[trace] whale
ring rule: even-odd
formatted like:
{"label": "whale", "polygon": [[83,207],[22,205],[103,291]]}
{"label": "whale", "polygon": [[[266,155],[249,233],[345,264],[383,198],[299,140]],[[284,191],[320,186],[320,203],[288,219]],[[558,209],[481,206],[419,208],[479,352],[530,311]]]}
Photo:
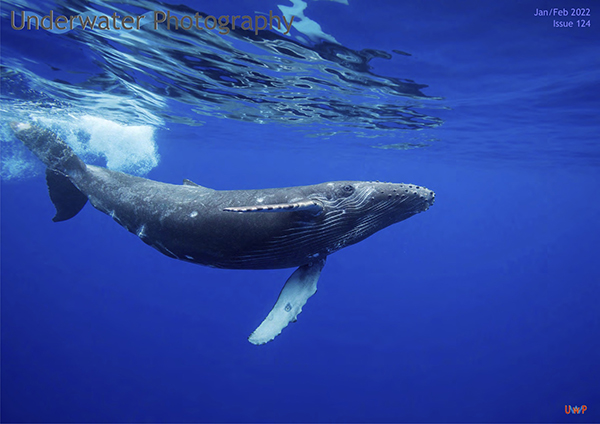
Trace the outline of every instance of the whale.
{"label": "whale", "polygon": [[216,268],[250,270],[296,268],[285,284],[269,314],[248,338],[252,344],[261,345],[273,340],[289,323],[294,322],[309,298],[316,292],[319,278],[328,256],[341,249],[361,241],[382,229],[427,210],[435,201],[435,192],[413,184],[388,183],[376,181],[336,181],[304,186],[247,190],[214,190],[184,179],[182,185],[164,183],[84,163],[69,145],[55,133],[32,122],[11,122],[11,127],[16,137],[46,165],[46,181],[51,200],[56,210],[53,222],[66,221],[74,217],[88,202],[148,245],[171,258]]}

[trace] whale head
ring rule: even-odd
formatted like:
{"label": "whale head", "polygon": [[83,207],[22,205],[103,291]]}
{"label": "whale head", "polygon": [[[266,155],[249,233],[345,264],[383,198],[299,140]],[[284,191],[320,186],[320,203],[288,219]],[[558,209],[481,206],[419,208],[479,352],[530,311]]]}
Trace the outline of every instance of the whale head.
{"label": "whale head", "polygon": [[327,228],[337,228],[336,234],[342,236],[336,243],[336,249],[361,241],[385,227],[404,220],[414,215],[427,210],[434,203],[435,193],[429,189],[412,184],[406,184],[354,181],[339,181],[323,184],[324,189],[315,199],[323,205],[324,220]]}

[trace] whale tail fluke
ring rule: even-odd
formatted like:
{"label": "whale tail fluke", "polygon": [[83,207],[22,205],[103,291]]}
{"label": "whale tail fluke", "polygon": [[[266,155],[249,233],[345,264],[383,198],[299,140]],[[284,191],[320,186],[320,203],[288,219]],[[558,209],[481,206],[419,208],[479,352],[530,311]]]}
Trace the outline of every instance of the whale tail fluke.
{"label": "whale tail fluke", "polygon": [[56,211],[56,215],[51,219],[55,222],[65,221],[75,216],[84,207],[87,202],[88,198],[63,174],[48,168],[46,170],[46,178],[49,194]]}
{"label": "whale tail fluke", "polygon": [[77,214],[87,202],[87,197],[73,184],[72,179],[84,174],[87,168],[85,164],[65,142],[58,137],[55,133],[32,124],[12,122],[11,126],[16,136],[20,140],[47,166],[46,177],[50,197],[55,207],[57,212],[53,220],[54,222],[63,221],[71,218]]}

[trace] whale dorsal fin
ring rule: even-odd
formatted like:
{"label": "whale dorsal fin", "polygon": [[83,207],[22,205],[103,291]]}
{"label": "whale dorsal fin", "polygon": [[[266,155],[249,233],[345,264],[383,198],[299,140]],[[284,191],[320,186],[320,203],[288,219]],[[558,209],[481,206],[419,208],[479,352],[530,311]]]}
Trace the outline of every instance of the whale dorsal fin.
{"label": "whale dorsal fin", "polygon": [[322,204],[309,199],[288,203],[259,205],[236,207],[228,207],[223,209],[223,211],[230,212],[250,213],[253,212],[292,212],[301,211],[310,212],[316,215],[322,212],[323,208]]}
{"label": "whale dorsal fin", "polygon": [[198,184],[195,183],[188,179],[183,179],[183,185],[190,186],[199,187],[203,187]]}
{"label": "whale dorsal fin", "polygon": [[208,188],[195,183],[188,179],[184,179],[183,181],[183,185],[193,187],[199,189],[208,190],[212,191],[213,189]]}

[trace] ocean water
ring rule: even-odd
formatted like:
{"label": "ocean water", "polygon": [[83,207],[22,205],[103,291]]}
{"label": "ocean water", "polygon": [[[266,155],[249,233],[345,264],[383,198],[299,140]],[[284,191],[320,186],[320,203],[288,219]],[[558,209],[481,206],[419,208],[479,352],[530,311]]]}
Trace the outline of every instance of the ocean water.
{"label": "ocean water", "polygon": [[[11,422],[600,422],[600,273],[598,269],[600,152],[600,7],[595,1],[429,1],[341,0],[195,1],[5,1],[1,5],[1,101],[0,136],[2,144],[1,243],[1,421]],[[185,178],[218,190],[293,186],[348,179],[415,183],[437,192],[432,208],[328,257],[315,294],[297,319],[271,343],[257,347],[245,340],[269,312],[292,269],[257,271],[218,270],[173,260],[152,249],[89,205],[70,221],[53,223],[54,208],[47,194],[43,165],[11,134],[10,121],[34,121],[59,133],[86,162],[176,185]],[[175,16],[260,16],[295,16],[291,30],[168,29],[147,18],[138,29],[17,29],[22,17],[49,15],[60,16],[153,15],[157,10]],[[537,10],[550,10],[554,16],[534,16]],[[573,27],[555,27],[555,22],[572,22]]]}

